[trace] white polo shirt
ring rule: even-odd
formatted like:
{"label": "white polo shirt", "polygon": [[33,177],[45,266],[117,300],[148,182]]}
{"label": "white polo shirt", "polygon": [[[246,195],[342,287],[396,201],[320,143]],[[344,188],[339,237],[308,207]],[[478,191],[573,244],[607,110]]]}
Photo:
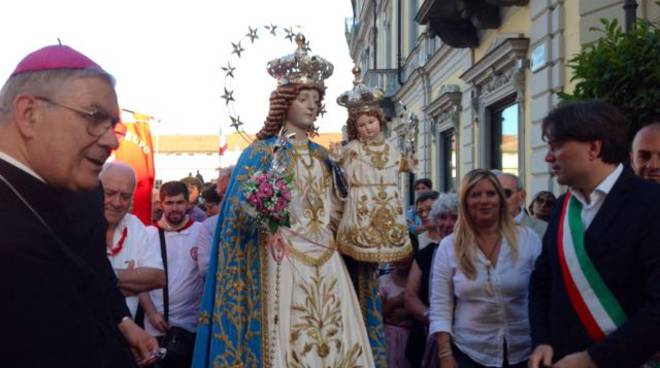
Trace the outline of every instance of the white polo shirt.
{"label": "white polo shirt", "polygon": [[[165,231],[165,238],[168,267],[169,311],[168,325],[183,328],[191,332],[196,332],[198,316],[204,281],[199,270],[197,248],[195,242],[203,224],[191,220],[184,228],[178,231]],[[149,292],[153,304],[160,313],[164,313],[163,296],[163,289],[158,289]],[[160,244],[158,228],[150,225],[147,229],[148,242],[160,250]],[[147,318],[145,318],[145,330],[154,337],[164,334],[153,327]]]}
{"label": "white polo shirt", "polygon": [[[163,270],[162,258],[158,244],[148,243],[146,228],[140,220],[135,216],[131,214],[126,214],[118,224],[114,231],[113,238],[113,246],[115,246],[120,242],[124,229],[126,229],[126,237],[123,243],[123,248],[115,256],[111,255],[110,250],[106,248],[108,259],[116,273],[120,270],[128,268],[130,260],[134,262],[134,268],[145,267],[153,268]],[[139,301],[137,296],[130,296],[126,298],[127,307],[134,318]]]}

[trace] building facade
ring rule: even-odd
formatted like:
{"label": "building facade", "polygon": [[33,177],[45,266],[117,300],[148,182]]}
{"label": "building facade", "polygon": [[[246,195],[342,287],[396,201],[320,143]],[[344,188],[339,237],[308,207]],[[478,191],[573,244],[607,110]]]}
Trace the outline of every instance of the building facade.
{"label": "building facade", "polygon": [[[433,180],[435,189],[443,191],[454,190],[463,175],[473,168],[497,169],[519,175],[529,194],[548,189],[558,193],[563,190],[551,177],[545,162],[546,146],[541,137],[541,120],[559,102],[556,92],[572,90],[571,73],[565,63],[585,45],[600,35],[589,28],[600,26],[600,18],[617,18],[622,25],[625,18],[622,0],[352,0],[354,18],[346,20],[346,35],[351,57],[364,72],[364,79],[369,85],[381,87],[386,95],[385,111],[390,116],[400,116],[404,110],[414,113],[419,119],[417,178],[429,177]],[[656,20],[660,15],[660,8],[654,0],[638,0],[637,17]],[[394,124],[405,124],[401,119],[394,119]]]}

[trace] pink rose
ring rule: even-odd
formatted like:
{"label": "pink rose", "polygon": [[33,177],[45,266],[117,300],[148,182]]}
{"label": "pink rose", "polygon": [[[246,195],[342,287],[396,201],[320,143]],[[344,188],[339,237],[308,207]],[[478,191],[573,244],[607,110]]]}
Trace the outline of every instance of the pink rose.
{"label": "pink rose", "polygon": [[255,196],[254,194],[248,198],[248,202],[254,206],[257,206],[258,202],[259,204],[259,199],[256,194]]}
{"label": "pink rose", "polygon": [[273,195],[273,189],[270,183],[264,182],[259,185],[259,195],[265,197],[269,197]]}
{"label": "pink rose", "polygon": [[286,208],[287,204],[288,201],[284,198],[283,197],[279,197],[277,200],[275,207],[275,211],[278,212],[279,212]]}

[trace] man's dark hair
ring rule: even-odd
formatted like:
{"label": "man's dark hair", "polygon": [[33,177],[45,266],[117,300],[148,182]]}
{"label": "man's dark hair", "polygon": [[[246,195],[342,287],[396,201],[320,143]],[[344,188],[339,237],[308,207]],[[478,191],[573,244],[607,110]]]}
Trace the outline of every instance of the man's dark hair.
{"label": "man's dark hair", "polygon": [[562,142],[571,140],[581,142],[590,142],[598,140],[602,141],[601,160],[609,164],[616,164],[628,161],[629,145],[629,136],[630,122],[621,112],[618,108],[605,102],[593,100],[591,101],[572,102],[560,106],[551,111],[544,119],[542,125],[543,139],[547,142]]}
{"label": "man's dark hair", "polygon": [[414,184],[415,189],[418,186],[416,185],[422,184],[428,187],[428,188],[432,188],[432,180],[428,178],[420,178],[422,179],[417,179]]}
{"label": "man's dark hair", "polygon": [[180,181],[170,181],[161,185],[159,192],[159,198],[162,202],[166,197],[172,197],[180,195],[178,194],[183,194],[185,200],[188,201],[189,199],[189,192],[186,185]]}
{"label": "man's dark hair", "polygon": [[428,200],[437,200],[439,196],[439,192],[435,191],[428,191],[430,192],[425,192],[419,195],[420,196],[416,199],[415,204],[416,206],[421,202]]}
{"label": "man's dark hair", "polygon": [[217,191],[215,186],[212,187],[208,188],[201,194],[201,195],[204,200],[205,203],[209,203],[218,204],[220,203],[221,199]]}

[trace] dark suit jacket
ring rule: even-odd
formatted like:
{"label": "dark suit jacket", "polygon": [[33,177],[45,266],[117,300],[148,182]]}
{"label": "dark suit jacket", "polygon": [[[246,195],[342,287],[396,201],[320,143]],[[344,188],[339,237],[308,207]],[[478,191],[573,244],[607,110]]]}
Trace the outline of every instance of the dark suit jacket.
{"label": "dark suit jacket", "polygon": [[660,185],[643,181],[626,168],[613,187],[585,234],[585,248],[600,275],[626,312],[628,319],[621,327],[600,342],[592,341],[573,309],[564,286],[558,259],[557,244],[557,232],[563,195],[556,202],[548,228],[543,240],[543,251],[537,261],[530,283],[529,305],[533,345],[548,344],[554,348],[554,361],[572,353],[587,350],[594,362],[600,367],[638,367],[655,352],[660,350]]}
{"label": "dark suit jacket", "polygon": [[0,365],[4,367],[134,367],[135,363],[127,346],[117,327],[118,320],[125,310],[125,303],[117,304],[118,293],[113,276],[105,255],[104,222],[97,193],[74,193],[53,188],[0,159],[0,172],[23,196],[50,226],[80,263],[67,256],[46,229],[4,183],[0,182],[0,293],[3,297],[0,309],[0,326],[2,326],[3,342],[0,346]]}

